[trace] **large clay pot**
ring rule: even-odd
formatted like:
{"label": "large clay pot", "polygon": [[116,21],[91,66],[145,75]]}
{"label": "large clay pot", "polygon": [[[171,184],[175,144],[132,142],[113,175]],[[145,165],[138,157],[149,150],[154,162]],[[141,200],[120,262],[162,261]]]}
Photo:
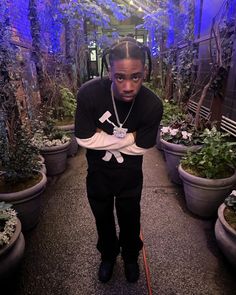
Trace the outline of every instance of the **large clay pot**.
{"label": "large clay pot", "polygon": [[77,154],[78,150],[78,144],[76,140],[76,138],[74,134],[74,124],[69,124],[71,125],[67,125],[57,126],[57,128],[61,130],[66,131],[71,138],[70,144],[68,149],[67,154],[69,156],[75,156]]}
{"label": "large clay pot", "polygon": [[19,219],[17,219],[17,223],[15,231],[11,239],[9,244],[4,245],[0,250],[0,278],[1,280],[7,278],[15,272],[20,263],[24,253],[25,246],[25,242],[24,237],[21,231],[21,223]]}
{"label": "large clay pot", "polygon": [[219,206],[218,211],[218,217],[215,226],[215,234],[218,245],[221,250],[230,263],[236,268],[236,230],[235,230],[229,225],[225,219],[224,215],[224,211],[226,207],[224,203],[223,203]]}
{"label": "large clay pot", "polygon": [[45,147],[40,149],[40,153],[41,153],[45,160],[46,169],[47,173],[48,176],[52,176],[60,174],[65,171],[66,167],[67,159],[67,153],[70,143],[70,141],[69,141],[65,143],[57,146]]}
{"label": "large clay pot", "polygon": [[210,218],[217,214],[217,210],[220,205],[232,190],[233,186],[235,185],[236,179],[236,172],[230,177],[222,179],[210,179],[198,177],[191,174],[187,172],[179,164],[179,174],[183,182],[185,197],[187,206],[190,211],[199,216],[205,218]]}
{"label": "large clay pot", "polygon": [[38,223],[41,210],[42,200],[42,194],[46,186],[47,178],[43,172],[39,172],[42,176],[40,181],[32,187],[16,192],[4,193],[0,193],[0,201],[4,201],[12,204],[14,209],[18,212],[18,216],[22,224],[22,231],[26,231],[33,228]]}
{"label": "large clay pot", "polygon": [[180,177],[179,176],[178,167],[180,163],[180,159],[188,152],[186,151],[192,151],[197,150],[201,147],[199,145],[193,146],[186,146],[182,144],[177,144],[171,143],[166,141],[161,138],[161,141],[162,147],[164,151],[166,162],[168,173],[172,182],[176,184],[182,185],[182,181]]}

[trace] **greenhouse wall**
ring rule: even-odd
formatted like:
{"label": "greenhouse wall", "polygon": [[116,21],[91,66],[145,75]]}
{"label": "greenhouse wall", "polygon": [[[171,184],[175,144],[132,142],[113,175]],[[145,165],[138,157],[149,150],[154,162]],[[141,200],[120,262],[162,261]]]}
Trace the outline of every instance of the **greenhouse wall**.
{"label": "greenhouse wall", "polygon": [[[38,87],[35,63],[32,58],[33,47],[32,46],[32,41],[29,6],[30,2],[29,0],[3,0],[2,6],[9,8],[6,10],[8,14],[11,28],[11,41],[16,47],[17,56],[20,68],[21,76],[21,80],[18,84],[17,93],[17,98],[19,102],[21,112],[23,113],[27,112],[30,117],[35,104],[40,103],[41,99]],[[40,36],[40,46],[43,56],[44,65],[53,70],[53,60],[56,55],[61,53],[61,43],[63,31],[62,25],[60,22],[60,16],[57,10],[58,0],[51,0],[47,1],[41,0],[35,1],[36,9],[36,16],[39,21],[41,35]],[[1,14],[0,16],[0,22],[1,20]]]}
{"label": "greenhouse wall", "polygon": [[[30,28],[29,11],[29,0],[0,0],[9,5],[9,14],[12,27],[12,42],[17,45],[18,51],[18,56],[21,61],[22,71],[22,89],[18,94],[20,103],[23,108],[40,100],[39,93],[37,88],[36,71],[35,64],[32,60],[32,40]],[[57,7],[60,0],[37,0],[37,10],[39,22],[41,30],[41,48],[45,58],[45,64],[50,68],[51,63],[55,56],[65,53],[63,40],[64,36],[61,14],[59,12]],[[222,7],[224,0],[195,0],[195,20],[194,35],[195,41],[199,46],[199,53],[197,62],[198,72],[198,78],[199,88],[206,80],[210,70],[209,37],[212,21]],[[234,48],[230,71],[228,81],[226,94],[224,101],[223,114],[236,122],[236,85],[235,81],[236,73],[236,41],[234,40]],[[185,5],[187,1],[169,0],[168,12],[170,16],[169,25],[169,29],[167,41],[167,47],[177,46],[179,41],[181,41],[176,33],[176,28],[180,29],[184,28],[184,23],[177,24],[176,20],[176,16],[173,9],[174,5],[182,5],[183,11],[189,8]],[[236,7],[236,0],[230,0],[227,12],[227,19],[232,21],[233,18],[235,27]],[[211,102],[211,96],[209,95],[204,103],[206,107],[210,108]],[[1,11],[0,13],[0,22],[1,20]]]}
{"label": "greenhouse wall", "polygon": [[[209,48],[210,42],[210,34],[212,22],[214,17],[216,22],[220,19],[222,11],[224,11],[222,8],[225,1],[221,0],[217,0],[209,1],[204,0],[202,7],[202,17],[197,19],[197,21],[201,19],[200,28],[200,33],[199,35],[200,39],[196,38],[196,40],[199,44],[198,71],[198,79],[199,87],[206,82],[209,76],[210,66],[211,61],[210,56],[210,52]],[[236,41],[234,38],[234,49],[231,61],[231,67],[229,73],[226,94],[224,98],[223,109],[223,115],[235,121],[236,121],[236,82],[236,56],[235,51]],[[229,1],[230,5],[226,10],[225,19],[229,22],[233,23],[235,29],[236,5],[236,0],[233,1]],[[210,92],[204,104],[208,108],[210,108],[212,100]],[[196,3],[197,11],[201,1],[197,0]],[[200,24],[195,23],[195,28]]]}

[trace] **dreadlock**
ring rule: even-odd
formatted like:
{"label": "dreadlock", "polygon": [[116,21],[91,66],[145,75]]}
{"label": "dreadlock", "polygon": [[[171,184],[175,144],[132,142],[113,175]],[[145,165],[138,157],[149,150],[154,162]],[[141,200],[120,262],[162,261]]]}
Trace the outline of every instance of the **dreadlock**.
{"label": "dreadlock", "polygon": [[150,81],[150,78],[152,69],[151,54],[150,49],[146,46],[137,41],[131,37],[125,37],[120,39],[116,42],[109,48],[106,48],[103,52],[102,56],[101,69],[101,77],[103,77],[103,75],[104,65],[107,71],[108,71],[108,65],[107,56],[109,61],[110,66],[112,66],[114,62],[115,61],[125,59],[134,59],[141,60],[142,64],[145,65],[146,61],[146,57],[148,60],[148,70],[147,81]]}

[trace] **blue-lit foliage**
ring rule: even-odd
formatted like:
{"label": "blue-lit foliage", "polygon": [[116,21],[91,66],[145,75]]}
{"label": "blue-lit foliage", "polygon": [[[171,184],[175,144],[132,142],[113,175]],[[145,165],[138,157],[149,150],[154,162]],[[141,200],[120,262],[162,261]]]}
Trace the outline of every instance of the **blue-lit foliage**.
{"label": "blue-lit foliage", "polygon": [[9,10],[6,4],[6,0],[2,0],[0,3],[0,23],[2,24],[4,21],[5,15],[9,13],[8,10],[9,12]]}
{"label": "blue-lit foliage", "polygon": [[111,11],[114,16],[118,21],[122,21],[126,19],[130,15],[125,7],[126,6],[120,6],[115,2],[111,0],[96,0],[97,4],[102,7],[104,7],[109,10]]}
{"label": "blue-lit foliage", "polygon": [[[48,48],[49,52],[56,53],[60,51],[60,35],[62,31],[61,12],[60,14],[59,8],[60,0],[53,0],[49,1],[41,0],[37,0],[37,6],[41,29],[41,39],[43,47]],[[28,11],[29,1],[23,0],[10,0],[6,2],[9,9],[9,16],[11,25],[15,28],[18,36],[22,41],[31,41],[32,39],[30,28],[30,23],[28,15],[29,13]],[[0,11],[0,16],[2,13]]]}
{"label": "blue-lit foliage", "polygon": [[160,41],[162,38],[163,33],[167,30],[167,26],[168,24],[167,19],[167,15],[166,10],[162,9],[158,9],[158,10],[150,14],[145,15],[143,19],[144,19],[144,24],[142,25],[137,26],[137,28],[144,27],[149,33],[149,45],[151,49],[151,52],[153,56],[157,56],[159,54],[160,50]]}
{"label": "blue-lit foliage", "polygon": [[175,33],[176,15],[176,8],[172,2],[173,1],[168,1],[167,4],[167,13],[169,17],[169,24],[167,38],[167,47],[174,45]]}
{"label": "blue-lit foliage", "polygon": [[149,44],[153,56],[158,56],[160,51],[160,44],[162,41],[164,35],[166,40],[165,44],[161,44],[164,46],[169,47],[173,45],[178,37],[178,31],[182,30],[181,26],[185,23],[184,14],[180,12],[179,8],[175,5],[175,1],[171,0],[164,0],[160,6],[157,10],[149,14],[146,14],[143,18],[144,22],[143,25],[139,25],[138,27],[144,27],[148,31],[149,35]]}
{"label": "blue-lit foliage", "polygon": [[41,36],[42,40],[48,49],[49,53],[56,53],[60,52],[61,48],[60,47],[60,37],[62,30],[62,17],[60,12],[59,9],[60,0],[51,0],[50,2],[42,1],[42,5],[44,5],[44,9],[40,9],[39,12],[39,18],[41,26]]}
{"label": "blue-lit foliage", "polygon": [[200,30],[201,14],[201,0],[195,0],[195,16],[194,25],[195,23],[194,34],[197,39],[198,38],[200,34]]}
{"label": "blue-lit foliage", "polygon": [[60,5],[61,10],[64,15],[71,21],[77,22],[83,20],[89,20],[93,24],[105,28],[109,28],[110,24],[110,18],[109,14],[104,11],[103,8],[108,9],[112,12],[114,16],[117,20],[122,21],[130,15],[124,7],[120,7],[115,1],[109,0],[97,0],[92,2],[89,0],[72,0],[67,3],[64,3]]}
{"label": "blue-lit foliage", "polygon": [[8,2],[9,12],[10,22],[12,26],[16,29],[18,36],[22,39],[26,40],[31,41],[30,26],[29,20],[28,17],[28,1],[22,0],[17,0],[15,1],[11,0],[9,1]]}
{"label": "blue-lit foliage", "polygon": [[236,12],[236,0],[233,0],[229,1],[229,6],[228,10],[227,19],[232,20],[236,19],[235,18]]}

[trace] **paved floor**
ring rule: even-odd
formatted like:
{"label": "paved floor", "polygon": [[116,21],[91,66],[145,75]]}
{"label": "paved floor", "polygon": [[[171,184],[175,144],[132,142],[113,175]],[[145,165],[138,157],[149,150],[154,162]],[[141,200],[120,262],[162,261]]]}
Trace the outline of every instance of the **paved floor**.
{"label": "paved floor", "polygon": [[[5,292],[2,284],[0,288],[0,294],[25,295],[126,295],[149,295],[146,280],[142,255],[140,255],[140,263],[141,273],[140,280],[134,284],[127,283],[124,276],[122,260],[118,259],[111,281],[106,284],[101,284],[97,279],[97,269],[99,262],[99,255],[95,248],[96,238],[96,232],[93,218],[86,199],[85,188],[86,165],[84,150],[80,149],[76,157],[68,158],[68,167],[62,175],[50,179],[43,197],[44,203],[40,221],[36,228],[25,234],[26,244],[26,250],[22,264],[16,276],[5,282]],[[182,189],[171,183],[168,178],[163,157],[160,151],[154,148],[144,157],[144,186],[142,200],[142,232],[144,240],[147,260],[150,272],[152,295],[236,295],[236,274],[218,249],[214,235],[214,220],[202,220],[192,215],[186,208]]]}

